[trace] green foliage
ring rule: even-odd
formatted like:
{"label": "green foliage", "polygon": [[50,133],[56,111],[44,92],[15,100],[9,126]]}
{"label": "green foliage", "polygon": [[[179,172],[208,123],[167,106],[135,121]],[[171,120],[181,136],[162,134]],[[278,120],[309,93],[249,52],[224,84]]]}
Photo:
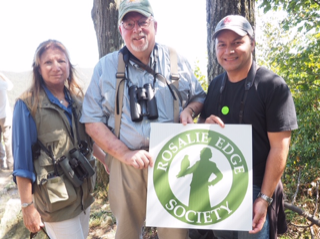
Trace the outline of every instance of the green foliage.
{"label": "green foliage", "polygon": [[320,113],[319,115],[320,103],[319,95],[320,87],[320,65],[319,58],[320,46],[319,21],[320,5],[312,1],[294,1],[264,0],[260,6],[263,7],[265,12],[271,9],[275,10],[286,9],[283,19],[278,19],[278,23],[275,18],[263,23],[263,31],[266,39],[261,46],[262,49],[261,54],[265,58],[258,63],[266,65],[285,79],[291,89],[295,102],[298,120],[299,129],[293,132],[292,139],[292,144],[287,169],[291,166],[301,166],[305,167],[310,165],[319,167],[320,149],[320,137],[319,133],[320,123]]}
{"label": "green foliage", "polygon": [[319,10],[320,2],[316,0],[262,0],[260,6],[264,10],[264,14],[265,13],[271,10],[277,11],[279,8],[284,9],[289,13],[287,18],[283,19],[282,25],[283,29],[288,30],[293,28],[298,27],[300,32],[304,33],[313,29],[319,32],[320,18],[320,14]]}
{"label": "green foliage", "polygon": [[[299,129],[292,132],[291,146],[286,169],[283,177],[284,187],[290,202],[297,189],[297,185],[298,177],[300,177],[300,185],[297,197],[297,206],[308,205],[306,211],[313,212],[315,203],[315,196],[307,194],[310,182],[319,180],[320,156],[320,57],[320,1],[314,0],[260,0],[260,7],[265,12],[258,17],[258,21],[261,26],[262,36],[257,45],[259,64],[264,65],[283,77],[286,81],[290,88],[295,102]],[[287,220],[299,224],[306,224],[306,220],[301,217],[297,217],[295,213],[287,212]],[[299,238],[303,238],[306,234],[302,233]],[[298,238],[292,235],[288,238]]]}
{"label": "green foliage", "polygon": [[[207,92],[208,88],[208,84],[207,77],[204,75],[203,75],[199,66],[199,60],[197,60],[195,64],[194,74],[200,83],[204,91]],[[198,120],[199,114],[198,116],[194,118],[194,122],[195,124]]]}
{"label": "green foliage", "polygon": [[203,75],[199,66],[199,60],[197,60],[195,64],[194,74],[200,83],[204,91],[207,92],[208,86],[208,82],[206,76],[204,74]]}

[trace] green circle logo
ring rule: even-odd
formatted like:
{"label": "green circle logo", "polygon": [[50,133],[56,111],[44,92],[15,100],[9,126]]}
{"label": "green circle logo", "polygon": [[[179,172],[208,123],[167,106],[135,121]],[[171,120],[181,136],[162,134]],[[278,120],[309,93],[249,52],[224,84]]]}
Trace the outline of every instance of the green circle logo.
{"label": "green circle logo", "polygon": [[225,107],[222,107],[221,111],[223,115],[227,115],[229,112],[229,107],[227,106],[223,106]]}
{"label": "green circle logo", "polygon": [[153,169],[153,180],[155,191],[160,202],[165,210],[177,219],[188,224],[195,225],[212,225],[228,218],[236,211],[241,204],[247,192],[249,179],[248,167],[245,159],[242,153],[236,145],[227,137],[211,130],[197,129],[184,132],[175,136],[166,142],[159,152],[156,159],[156,163]]}

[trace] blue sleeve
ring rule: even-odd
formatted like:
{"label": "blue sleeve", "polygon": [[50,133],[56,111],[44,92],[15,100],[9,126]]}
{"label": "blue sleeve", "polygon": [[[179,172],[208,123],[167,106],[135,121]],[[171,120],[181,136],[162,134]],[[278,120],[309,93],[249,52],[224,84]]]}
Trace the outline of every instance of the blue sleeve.
{"label": "blue sleeve", "polygon": [[32,154],[32,146],[37,140],[37,131],[35,122],[32,116],[24,102],[22,100],[18,100],[15,105],[13,114],[12,135],[12,148],[14,160],[13,179],[16,183],[16,176],[30,179],[32,183],[36,181],[36,176],[34,172],[34,168]]}

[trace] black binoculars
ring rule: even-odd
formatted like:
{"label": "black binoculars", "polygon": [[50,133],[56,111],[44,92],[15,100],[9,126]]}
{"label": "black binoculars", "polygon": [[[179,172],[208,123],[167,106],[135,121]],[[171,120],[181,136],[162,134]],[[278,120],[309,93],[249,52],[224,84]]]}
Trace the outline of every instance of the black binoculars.
{"label": "black binoculars", "polygon": [[69,151],[69,157],[63,156],[58,159],[57,162],[60,166],[62,170],[67,177],[75,187],[77,187],[81,186],[84,180],[85,179],[90,177],[94,175],[95,172],[91,165],[81,151],[81,149],[74,148]]}
{"label": "black binoculars", "polygon": [[131,118],[133,122],[138,122],[142,121],[143,117],[146,116],[150,119],[157,119],[158,117],[158,112],[157,105],[153,90],[151,86],[151,84],[146,84],[142,87],[138,87],[134,85],[130,87],[129,86],[130,108]]}

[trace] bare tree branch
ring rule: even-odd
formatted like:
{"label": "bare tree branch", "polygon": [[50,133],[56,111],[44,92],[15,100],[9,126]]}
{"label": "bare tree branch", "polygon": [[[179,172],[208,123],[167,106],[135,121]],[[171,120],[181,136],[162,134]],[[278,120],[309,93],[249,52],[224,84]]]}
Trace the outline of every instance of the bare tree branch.
{"label": "bare tree branch", "polygon": [[302,228],[306,229],[311,227],[315,224],[305,225],[298,225],[291,222],[290,223],[290,224],[297,228]]}
{"label": "bare tree branch", "polygon": [[319,5],[320,5],[320,2],[316,0],[313,0],[313,2],[314,2]]}
{"label": "bare tree branch", "polygon": [[295,194],[293,195],[292,204],[293,205],[295,203],[297,195],[299,190],[300,184],[301,172],[301,168],[299,168],[299,173],[297,186]]}
{"label": "bare tree branch", "polygon": [[[320,220],[318,220],[310,214],[292,204],[285,202],[284,204],[285,208],[295,212],[304,217],[312,223],[312,225],[314,224],[318,226],[320,226]],[[309,226],[311,226],[310,224]]]}
{"label": "bare tree branch", "polygon": [[319,194],[319,181],[317,181],[316,186],[316,199],[315,208],[313,216],[315,217],[316,213],[318,209]]}
{"label": "bare tree branch", "polygon": [[[316,184],[316,198],[315,209],[313,215],[314,218],[316,215],[316,213],[318,209],[319,192],[319,181],[317,181]],[[311,238],[312,239],[314,239],[315,234],[314,230],[312,226],[310,226]]]}

